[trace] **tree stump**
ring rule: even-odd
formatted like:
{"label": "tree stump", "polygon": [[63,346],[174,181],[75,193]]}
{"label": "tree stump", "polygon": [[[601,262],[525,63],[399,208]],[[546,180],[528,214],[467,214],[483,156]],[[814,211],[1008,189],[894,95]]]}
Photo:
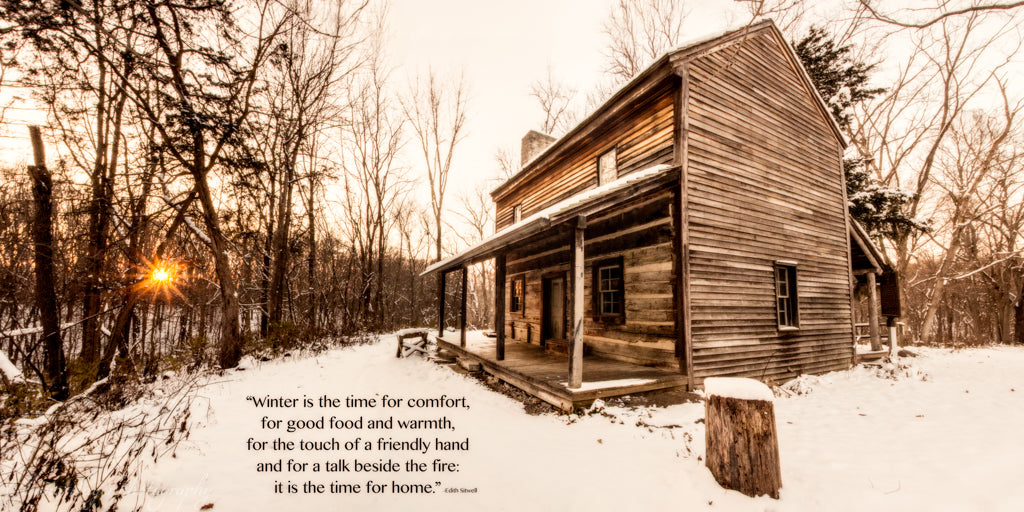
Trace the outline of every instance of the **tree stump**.
{"label": "tree stump", "polygon": [[706,465],[719,484],[726,488],[736,490],[750,496],[768,495],[778,500],[781,486],[781,474],[772,393],[766,385],[752,379],[732,378],[709,378],[704,380],[706,412],[705,420],[706,432]]}

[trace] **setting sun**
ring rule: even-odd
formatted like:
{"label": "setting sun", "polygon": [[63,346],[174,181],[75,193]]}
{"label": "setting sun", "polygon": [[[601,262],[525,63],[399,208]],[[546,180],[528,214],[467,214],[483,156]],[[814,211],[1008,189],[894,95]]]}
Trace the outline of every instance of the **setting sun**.
{"label": "setting sun", "polygon": [[174,295],[184,298],[178,287],[186,278],[183,273],[184,269],[182,265],[171,260],[158,260],[151,262],[145,261],[139,268],[138,281],[136,285],[138,292],[151,295],[153,299],[162,298],[168,300]]}
{"label": "setting sun", "polygon": [[170,270],[163,267],[159,267],[154,269],[151,273],[150,279],[155,283],[160,284],[164,284],[168,283],[172,281],[172,275]]}

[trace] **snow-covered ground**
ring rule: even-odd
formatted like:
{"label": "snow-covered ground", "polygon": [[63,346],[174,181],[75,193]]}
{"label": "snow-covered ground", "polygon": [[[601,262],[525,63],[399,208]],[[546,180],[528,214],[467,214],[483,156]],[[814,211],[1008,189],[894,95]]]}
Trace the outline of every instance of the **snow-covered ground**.
{"label": "snow-covered ground", "polygon": [[[210,503],[214,511],[305,510],[801,510],[1020,510],[1024,501],[1020,467],[1024,454],[1024,349],[1003,347],[965,350],[922,350],[921,357],[903,360],[910,368],[862,369],[794,380],[775,402],[783,480],[781,499],[752,498],[719,487],[704,466],[703,404],[691,403],[659,408],[605,407],[585,416],[527,415],[520,403],[491,391],[477,381],[417,357],[395,359],[393,336],[382,343],[329,352],[312,357],[252,364],[244,371],[232,371],[205,388],[196,404],[199,415],[188,442],[150,468],[131,487],[141,486],[146,510],[197,510]],[[465,397],[469,408],[429,409],[363,409],[365,418],[449,418],[454,431],[358,430],[285,433],[261,428],[262,418],[359,417],[357,410],[308,408],[260,409],[247,396],[319,397],[326,394],[335,397],[418,398]],[[370,440],[376,449],[377,438],[470,440],[469,451],[436,453],[365,451],[323,453],[297,452],[256,452],[247,449],[247,439],[266,440],[278,437],[288,440],[307,439]],[[280,459],[311,462],[344,459],[433,462],[435,458],[459,464],[456,473],[256,473],[256,464]],[[275,494],[274,482],[301,484],[305,481],[431,483],[439,492],[432,494]],[[466,493],[444,493],[449,488],[476,489]]]}

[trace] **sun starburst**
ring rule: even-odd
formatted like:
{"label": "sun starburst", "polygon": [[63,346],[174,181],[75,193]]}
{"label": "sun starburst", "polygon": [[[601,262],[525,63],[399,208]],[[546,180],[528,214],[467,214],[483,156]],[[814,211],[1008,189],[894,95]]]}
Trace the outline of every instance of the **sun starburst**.
{"label": "sun starburst", "polygon": [[137,293],[147,295],[151,294],[154,299],[161,298],[170,301],[173,295],[186,299],[178,287],[184,282],[184,265],[175,261],[156,258],[152,262],[146,261],[138,268],[137,282],[135,286]]}

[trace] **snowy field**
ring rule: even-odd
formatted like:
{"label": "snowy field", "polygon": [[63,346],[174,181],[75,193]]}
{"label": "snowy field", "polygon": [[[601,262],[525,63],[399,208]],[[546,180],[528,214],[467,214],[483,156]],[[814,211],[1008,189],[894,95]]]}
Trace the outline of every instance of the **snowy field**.
{"label": "snowy field", "polygon": [[[394,337],[386,337],[383,343],[329,352],[313,357],[250,364],[245,371],[233,371],[204,388],[195,406],[198,416],[189,441],[145,471],[143,479],[129,485],[139,492],[122,503],[124,509],[141,500],[145,510],[198,510],[203,507],[217,511],[290,510],[776,510],[780,511],[865,510],[1021,510],[1024,498],[1020,467],[1024,454],[1024,349],[1002,347],[956,351],[923,349],[921,357],[903,360],[910,368],[881,370],[863,368],[793,381],[776,401],[783,485],[781,499],[751,498],[719,487],[704,466],[703,404],[690,403],[661,408],[606,408],[582,417],[549,414],[530,417],[521,404],[486,388],[477,381],[419,358],[394,359]],[[422,418],[447,415],[456,431],[432,436],[471,440],[468,452],[426,453],[386,452],[283,455],[284,459],[320,460],[356,456],[369,460],[386,459],[431,461],[438,457],[459,464],[452,473],[340,474],[338,481],[440,482],[440,488],[476,489],[475,493],[315,495],[274,493],[274,482],[333,479],[324,473],[256,473],[256,463],[281,458],[282,453],[247,451],[247,440],[277,437],[261,427],[262,417],[285,418],[335,414],[324,409],[257,409],[246,396],[318,396],[465,397],[470,409],[402,411],[367,410],[366,417]],[[415,439],[410,431],[344,431],[320,432],[325,438]],[[283,439],[319,438],[309,433],[281,434]]]}

